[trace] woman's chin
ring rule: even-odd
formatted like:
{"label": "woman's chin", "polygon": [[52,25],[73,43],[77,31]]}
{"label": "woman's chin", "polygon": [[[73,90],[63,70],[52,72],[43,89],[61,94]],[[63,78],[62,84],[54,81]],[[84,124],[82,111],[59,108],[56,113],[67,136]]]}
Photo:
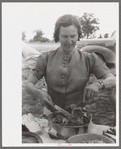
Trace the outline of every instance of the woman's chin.
{"label": "woman's chin", "polygon": [[69,52],[73,51],[74,47],[75,46],[65,46],[64,50],[68,52]]}

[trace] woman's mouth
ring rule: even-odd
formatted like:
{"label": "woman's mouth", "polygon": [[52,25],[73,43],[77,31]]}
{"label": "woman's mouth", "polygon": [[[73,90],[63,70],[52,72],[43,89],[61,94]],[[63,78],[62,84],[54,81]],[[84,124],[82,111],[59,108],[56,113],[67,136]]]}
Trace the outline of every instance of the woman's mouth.
{"label": "woman's mouth", "polygon": [[65,44],[66,47],[70,47],[74,45],[72,44],[68,44],[70,45]]}

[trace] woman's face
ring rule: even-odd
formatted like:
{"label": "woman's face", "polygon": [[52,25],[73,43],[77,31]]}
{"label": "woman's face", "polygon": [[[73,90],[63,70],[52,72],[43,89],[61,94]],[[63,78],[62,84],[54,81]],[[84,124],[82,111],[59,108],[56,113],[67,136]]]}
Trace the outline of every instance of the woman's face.
{"label": "woman's face", "polygon": [[78,31],[76,26],[75,25],[71,25],[66,27],[61,26],[60,28],[59,39],[60,44],[61,42],[61,47],[66,51],[68,52],[73,50],[76,45],[76,43],[78,39]]}

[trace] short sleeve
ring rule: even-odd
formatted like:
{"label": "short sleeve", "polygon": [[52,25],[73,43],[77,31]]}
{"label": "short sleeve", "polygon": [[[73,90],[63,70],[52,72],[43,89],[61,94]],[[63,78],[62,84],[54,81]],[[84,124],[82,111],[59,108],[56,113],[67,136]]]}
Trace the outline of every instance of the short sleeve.
{"label": "short sleeve", "polygon": [[94,74],[97,78],[103,77],[104,75],[110,73],[110,69],[106,66],[105,62],[100,59],[95,53],[92,53],[88,55],[89,60],[91,68],[90,67],[90,72]]}
{"label": "short sleeve", "polygon": [[47,59],[47,55],[49,54],[46,53],[44,53],[40,55],[37,59],[36,65],[35,68],[35,72],[34,70],[33,75],[39,79],[43,79],[41,78],[46,75],[46,71]]}

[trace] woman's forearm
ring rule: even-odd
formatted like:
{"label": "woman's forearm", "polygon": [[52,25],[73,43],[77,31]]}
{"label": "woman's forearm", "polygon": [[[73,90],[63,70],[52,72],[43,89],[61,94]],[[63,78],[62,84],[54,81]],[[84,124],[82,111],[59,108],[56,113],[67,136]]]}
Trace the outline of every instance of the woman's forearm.
{"label": "woman's forearm", "polygon": [[98,82],[95,82],[98,86],[99,89],[102,89],[102,86],[100,82],[101,80],[102,82],[103,83],[105,88],[108,89],[112,88],[116,86],[116,77],[111,74],[106,76],[105,77],[98,80],[96,81]]}
{"label": "woman's forearm", "polygon": [[37,89],[35,85],[31,82],[27,82],[26,85],[25,89],[30,95],[36,99],[41,99],[42,98],[41,91],[42,90]]}
{"label": "woman's forearm", "polygon": [[54,107],[54,104],[51,99],[51,98],[46,91],[41,90],[37,89],[35,85],[31,82],[29,82],[26,84],[26,88],[25,88],[27,92],[37,100],[39,100],[43,106],[46,106],[49,110],[54,111],[57,109]]}
{"label": "woman's forearm", "polygon": [[114,76],[111,76],[107,77],[107,78],[103,80],[103,82],[105,86],[105,88],[109,89],[115,87],[116,85],[116,77]]}

